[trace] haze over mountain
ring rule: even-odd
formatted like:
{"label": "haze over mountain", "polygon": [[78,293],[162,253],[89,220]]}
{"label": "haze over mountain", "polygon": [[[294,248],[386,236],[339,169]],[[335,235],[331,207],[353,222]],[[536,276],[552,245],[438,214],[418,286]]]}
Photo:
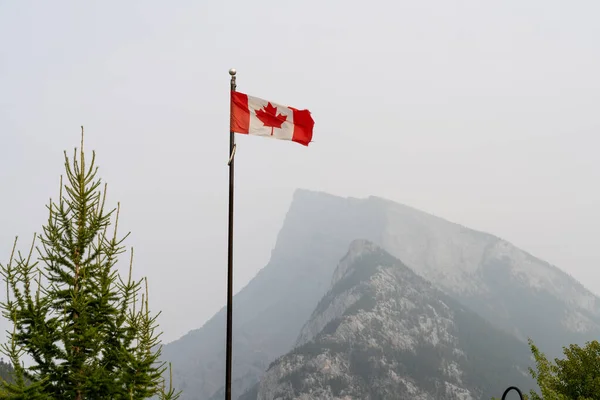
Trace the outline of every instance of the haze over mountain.
{"label": "haze over mountain", "polygon": [[[121,229],[133,232],[125,245],[136,247],[135,271],[148,276],[153,303],[168,342],[205,323],[225,303],[227,238],[227,176],[229,67],[238,69],[238,91],[310,109],[316,121],[314,142],[308,149],[288,143],[238,136],[236,179],[236,291],[245,285],[266,263],[296,186],[347,196],[381,195],[500,236],[573,274],[588,287],[600,295],[600,253],[596,249],[597,228],[600,224],[600,177],[598,92],[600,88],[599,2],[592,0],[569,2],[563,0],[447,1],[378,0],[374,3],[353,0],[342,2],[256,0],[252,2],[178,1],[177,7],[163,1],[91,2],[0,1],[0,186],[5,193],[0,218],[0,260],[7,261],[14,236],[21,236],[23,246],[47,218],[45,203],[58,194],[58,176],[63,173],[62,154],[79,144],[80,125],[85,125],[87,150],[97,150],[101,177],[109,184],[109,204],[122,203]],[[181,300],[190,293],[201,293],[197,302]]]}
{"label": "haze over mountain", "polygon": [[[368,240],[380,246],[437,288],[476,312],[494,326],[522,340],[529,336],[550,355],[558,355],[563,345],[570,343],[581,343],[600,334],[600,301],[564,272],[516,248],[509,243],[492,235],[475,231],[408,207],[375,197],[363,199],[345,198],[304,190],[297,190],[269,262],[234,299],[234,397],[240,395],[257,381],[272,361],[293,348],[302,328],[321,299],[329,289],[334,270],[354,239]],[[176,382],[184,391],[186,399],[205,399],[218,396],[223,384],[224,370],[224,309],[201,328],[166,346],[164,350],[164,358],[174,363]]]}
{"label": "haze over mountain", "polygon": [[[415,238],[414,249],[406,251],[396,239],[404,229],[389,222],[404,211],[374,211],[381,199],[330,201],[338,206],[318,208],[338,217],[302,215],[287,221],[275,247],[275,238],[296,186],[359,198],[375,193],[500,236],[567,271],[595,293],[600,295],[600,252],[596,251],[600,211],[599,105],[600,71],[600,2],[551,0],[459,1],[305,1],[199,2],[195,0],[126,2],[35,2],[25,0],[0,2],[0,186],[4,193],[0,218],[0,262],[7,261],[14,236],[19,235],[24,246],[47,218],[45,203],[57,194],[63,152],[79,144],[79,125],[86,126],[86,147],[97,151],[101,175],[109,187],[109,204],[121,201],[121,231],[133,231],[126,245],[136,247],[134,274],[148,276],[153,309],[162,311],[159,321],[166,342],[181,338],[172,344],[188,384],[203,393],[213,392],[223,379],[224,313],[216,313],[225,303],[229,68],[237,67],[239,91],[311,109],[316,121],[315,143],[308,148],[238,135],[236,179],[236,291],[256,277],[236,298],[238,377],[238,387],[249,385],[277,357],[294,345],[297,333],[329,286],[334,268],[354,238],[369,238],[440,288],[517,337],[549,330],[549,344],[579,339],[594,330],[596,298],[547,264],[498,239],[447,232],[450,244],[433,234],[433,240]],[[528,308],[520,309],[519,301],[558,316],[533,324]],[[339,236],[320,245],[310,242],[320,231]],[[465,266],[451,249],[467,254]],[[269,322],[277,334],[264,333]],[[314,228],[299,227],[305,218]],[[291,327],[277,327],[276,317]],[[363,222],[373,237],[360,230]]]}
{"label": "haze over mountain", "polygon": [[527,368],[531,363],[527,346],[514,337],[497,329],[447,295],[442,293],[399,261],[380,248],[367,241],[357,240],[351,244],[348,252],[335,271],[330,289],[318,304],[299,336],[294,349],[271,364],[258,384],[241,397],[245,400],[301,399],[412,399],[433,400],[456,399],[490,399],[511,385],[517,385],[523,389],[533,387],[533,382],[527,375]]}

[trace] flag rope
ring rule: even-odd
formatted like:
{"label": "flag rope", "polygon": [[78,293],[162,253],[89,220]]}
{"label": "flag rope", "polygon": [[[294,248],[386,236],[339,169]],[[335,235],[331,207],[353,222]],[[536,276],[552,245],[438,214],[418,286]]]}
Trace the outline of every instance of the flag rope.
{"label": "flag rope", "polygon": [[228,161],[228,166],[231,165],[234,156],[236,151],[236,144],[234,144],[233,147],[233,151],[231,153],[230,157]]}

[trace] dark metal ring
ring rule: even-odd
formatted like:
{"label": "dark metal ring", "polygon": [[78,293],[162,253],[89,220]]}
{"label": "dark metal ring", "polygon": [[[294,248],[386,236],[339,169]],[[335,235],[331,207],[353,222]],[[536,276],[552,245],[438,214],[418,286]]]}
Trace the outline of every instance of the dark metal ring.
{"label": "dark metal ring", "polygon": [[507,388],[502,396],[501,400],[505,400],[507,395],[511,390],[516,390],[519,395],[521,400],[524,400],[523,397],[522,393],[520,389],[514,386],[510,386],[512,387]]}

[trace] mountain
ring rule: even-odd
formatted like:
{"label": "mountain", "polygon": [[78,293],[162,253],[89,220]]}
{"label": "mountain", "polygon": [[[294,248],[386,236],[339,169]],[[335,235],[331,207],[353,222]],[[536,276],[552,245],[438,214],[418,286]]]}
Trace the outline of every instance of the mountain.
{"label": "mountain", "polygon": [[[361,237],[377,241],[377,234],[383,222],[383,215],[376,205],[371,206],[360,200],[345,199],[320,193],[300,191],[295,193],[291,208],[287,215],[268,264],[234,298],[233,374],[232,393],[234,399],[257,381],[272,360],[288,351],[294,344],[298,333],[320,299],[328,289],[333,270],[351,241]],[[200,329],[192,331],[181,338],[163,347],[163,359],[173,361],[174,384],[185,393],[181,400],[207,400],[217,392],[224,384],[225,337],[226,317],[224,307]]]}
{"label": "mountain", "polygon": [[475,231],[399,204],[379,199],[373,199],[386,209],[386,224],[381,245],[394,256],[400,259],[416,272],[490,321],[524,341],[530,337],[549,354],[557,356],[562,355],[561,347],[573,343],[582,343],[600,335],[600,299],[563,271],[492,235]]}
{"label": "mountain", "polygon": [[[233,395],[235,399],[257,382],[272,361],[292,349],[304,324],[328,289],[337,263],[354,240],[361,238],[377,244],[446,294],[454,298],[495,326],[524,341],[529,336],[550,356],[561,356],[561,346],[597,338],[600,333],[600,300],[567,274],[543,261],[492,235],[472,230],[400,204],[374,197],[363,199],[345,198],[299,189],[295,194],[268,264],[234,298],[234,342]],[[225,335],[225,310],[222,309],[200,329],[192,331],[163,348],[163,359],[173,362],[175,384],[185,392],[182,400],[209,400],[213,395],[219,398],[224,383]]]}
{"label": "mountain", "polygon": [[460,399],[464,400],[489,399],[502,393],[505,388],[513,384],[529,388],[534,384],[526,372],[530,363],[528,347],[516,338],[495,328],[488,322],[436,288],[378,246],[363,240],[355,240],[335,271],[331,288],[318,304],[299,336],[296,348],[272,363],[258,385],[243,396],[244,400],[301,399],[407,399],[438,400]]}

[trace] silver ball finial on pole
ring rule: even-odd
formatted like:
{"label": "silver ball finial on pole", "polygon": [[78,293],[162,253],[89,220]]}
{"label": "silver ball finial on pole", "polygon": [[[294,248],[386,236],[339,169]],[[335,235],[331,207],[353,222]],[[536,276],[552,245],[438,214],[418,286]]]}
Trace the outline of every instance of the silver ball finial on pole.
{"label": "silver ball finial on pole", "polygon": [[237,72],[235,68],[231,68],[229,71],[229,73],[231,77],[230,83],[231,91],[235,91],[236,89],[236,74]]}

